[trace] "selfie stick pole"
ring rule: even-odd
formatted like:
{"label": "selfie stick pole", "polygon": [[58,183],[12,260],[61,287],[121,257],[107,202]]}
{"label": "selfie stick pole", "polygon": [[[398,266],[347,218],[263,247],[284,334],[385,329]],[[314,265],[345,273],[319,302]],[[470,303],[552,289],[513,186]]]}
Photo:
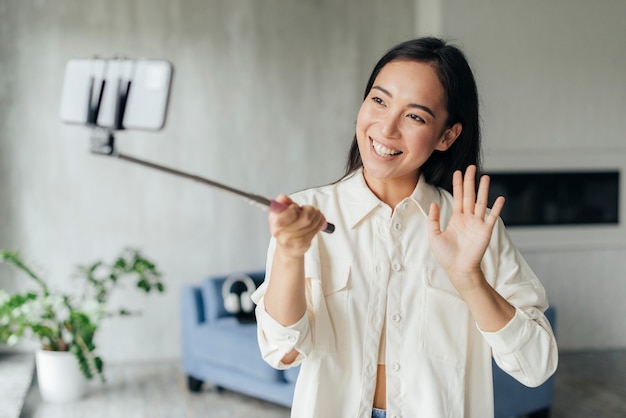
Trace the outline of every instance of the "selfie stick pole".
{"label": "selfie stick pole", "polygon": [[[101,128],[94,128],[91,137],[91,153],[116,157],[120,159],[174,175],[192,180],[230,193],[246,199],[249,203],[256,204],[266,208],[272,212],[279,213],[286,209],[288,206],[273,199],[269,199],[260,195],[245,192],[218,182],[182,171],[122,154],[115,147],[115,140],[112,130]],[[334,232],[335,226],[331,223],[326,223],[322,232],[330,233]]]}

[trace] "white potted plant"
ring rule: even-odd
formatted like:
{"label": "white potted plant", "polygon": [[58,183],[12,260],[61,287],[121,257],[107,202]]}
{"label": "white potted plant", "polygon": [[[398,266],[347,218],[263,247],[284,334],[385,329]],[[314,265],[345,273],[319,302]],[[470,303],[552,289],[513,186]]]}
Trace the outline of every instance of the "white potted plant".
{"label": "white potted plant", "polygon": [[104,382],[103,359],[97,355],[94,338],[100,324],[105,317],[117,315],[126,316],[137,313],[124,309],[118,309],[112,312],[106,310],[107,301],[112,291],[123,283],[131,282],[137,288],[145,292],[164,292],[164,285],[160,279],[161,275],[154,262],[144,257],[138,250],[126,249],[111,263],[97,261],[87,266],[78,266],[76,277],[79,281],[72,291],[64,292],[55,291],[29,267],[23,261],[17,252],[0,250],[0,262],[8,263],[23,273],[32,281],[34,286],[32,290],[10,294],[0,289],[0,341],[13,345],[24,339],[35,339],[40,347],[36,352],[36,364],[39,387],[43,399],[52,402],[62,402],[74,400],[83,396],[87,388],[86,379],[98,377]]}

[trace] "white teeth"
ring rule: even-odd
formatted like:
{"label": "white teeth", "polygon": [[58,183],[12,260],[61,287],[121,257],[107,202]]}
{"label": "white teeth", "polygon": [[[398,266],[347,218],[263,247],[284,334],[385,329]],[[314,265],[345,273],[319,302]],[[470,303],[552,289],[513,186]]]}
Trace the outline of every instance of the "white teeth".
{"label": "white teeth", "polygon": [[372,141],[372,142],[374,149],[378,155],[383,156],[383,157],[396,155],[401,154],[401,151],[395,151],[385,147],[381,144],[373,140]]}

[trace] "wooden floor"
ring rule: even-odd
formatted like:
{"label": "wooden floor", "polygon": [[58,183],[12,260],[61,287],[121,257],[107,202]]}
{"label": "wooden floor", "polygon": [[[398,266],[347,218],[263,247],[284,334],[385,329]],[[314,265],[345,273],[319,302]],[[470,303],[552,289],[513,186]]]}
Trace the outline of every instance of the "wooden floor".
{"label": "wooden floor", "polygon": [[[79,402],[65,405],[46,404],[41,401],[35,381],[29,392],[20,418],[159,418],[163,417],[180,418],[188,417],[259,418],[285,418],[289,416],[288,409],[227,391],[219,393],[212,387],[206,387],[200,394],[189,394],[186,389],[186,381],[176,360],[157,364],[142,364],[109,366],[107,370],[108,382],[104,385],[92,381],[89,395]],[[626,418],[626,351],[608,351],[606,352],[576,353],[562,354],[555,382],[555,394],[552,418]]]}

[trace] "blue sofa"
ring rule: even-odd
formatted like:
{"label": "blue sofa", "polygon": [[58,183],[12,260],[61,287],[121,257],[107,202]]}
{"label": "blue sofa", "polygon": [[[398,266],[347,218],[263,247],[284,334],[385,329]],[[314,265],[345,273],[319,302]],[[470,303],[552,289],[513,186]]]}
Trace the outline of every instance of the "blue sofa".
{"label": "blue sofa", "polygon": [[[286,370],[275,370],[265,363],[260,354],[256,337],[256,324],[252,321],[243,320],[236,315],[225,311],[222,286],[227,276],[205,278],[199,285],[184,285],[181,290],[182,350],[182,366],[190,392],[200,392],[203,382],[210,382],[219,389],[224,388],[269,401],[283,406],[290,407],[293,396],[294,387],[299,368],[293,368]],[[498,368],[494,363],[494,374],[495,418],[506,418],[526,416],[530,418],[548,418],[553,397],[554,376],[538,388],[527,388]],[[259,271],[246,274],[258,285],[263,281],[265,272]],[[550,308],[546,313],[554,328],[556,323],[554,309]]]}
{"label": "blue sofa", "polygon": [[[283,371],[273,369],[262,359],[257,342],[255,322],[243,321],[225,309],[222,288],[227,276],[208,278],[198,285],[185,285],[181,290],[182,338],[182,367],[187,379],[188,389],[192,392],[199,392],[204,381],[211,382],[219,389],[224,388],[290,407],[299,367]],[[246,273],[258,285],[263,281],[265,272]]]}

